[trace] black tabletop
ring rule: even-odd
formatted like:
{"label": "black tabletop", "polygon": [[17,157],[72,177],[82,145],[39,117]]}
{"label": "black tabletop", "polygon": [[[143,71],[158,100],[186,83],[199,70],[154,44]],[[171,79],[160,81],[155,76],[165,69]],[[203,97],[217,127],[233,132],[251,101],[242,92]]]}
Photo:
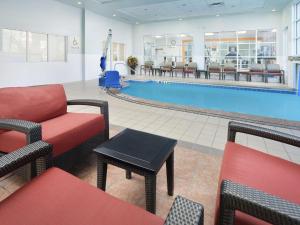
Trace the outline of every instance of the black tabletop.
{"label": "black tabletop", "polygon": [[148,170],[155,172],[158,172],[161,167],[166,160],[172,152],[174,147],[177,142],[176,140],[147,133],[130,129],[126,129],[95,149],[94,151],[98,154],[114,159]]}

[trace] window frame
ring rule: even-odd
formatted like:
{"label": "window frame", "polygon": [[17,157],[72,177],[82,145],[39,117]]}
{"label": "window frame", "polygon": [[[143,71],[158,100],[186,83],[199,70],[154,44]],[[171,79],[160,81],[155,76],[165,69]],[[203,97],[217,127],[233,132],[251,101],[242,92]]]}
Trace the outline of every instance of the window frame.
{"label": "window frame", "polygon": [[[294,24],[294,43],[295,49],[294,51],[295,55],[300,55],[300,24],[300,1],[296,1],[294,4],[293,16]],[[298,23],[299,25],[299,35],[298,32]],[[298,11],[298,6],[299,8],[299,12]],[[299,51],[298,53],[298,49],[299,47]],[[299,14],[298,16],[298,12]]]}
{"label": "window frame", "polygon": [[[57,34],[52,34],[41,32],[32,31],[19,29],[12,28],[0,27],[0,30],[6,30],[13,31],[24,32],[26,33],[25,42],[26,42],[25,47],[25,58],[24,63],[42,63],[59,62],[61,63],[69,61],[68,60],[68,37],[67,35]],[[36,34],[46,35],[46,46],[47,44],[46,51],[47,51],[46,60],[42,61],[31,61],[29,58],[29,33]],[[65,44],[64,53],[64,60],[59,60],[55,61],[49,60],[49,37],[50,35],[63,37],[64,39],[64,46]]]}

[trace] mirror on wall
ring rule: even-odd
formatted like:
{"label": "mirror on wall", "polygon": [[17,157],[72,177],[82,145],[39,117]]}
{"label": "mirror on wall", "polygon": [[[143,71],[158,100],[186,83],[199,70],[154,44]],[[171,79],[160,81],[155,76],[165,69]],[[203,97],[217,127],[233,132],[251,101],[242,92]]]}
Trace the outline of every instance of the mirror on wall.
{"label": "mirror on wall", "polygon": [[144,36],[144,61],[153,61],[154,65],[158,66],[166,61],[175,63],[180,62],[186,63],[192,62],[193,58],[192,59],[193,49],[193,37],[189,35],[185,34],[174,34],[170,35],[148,35]]}

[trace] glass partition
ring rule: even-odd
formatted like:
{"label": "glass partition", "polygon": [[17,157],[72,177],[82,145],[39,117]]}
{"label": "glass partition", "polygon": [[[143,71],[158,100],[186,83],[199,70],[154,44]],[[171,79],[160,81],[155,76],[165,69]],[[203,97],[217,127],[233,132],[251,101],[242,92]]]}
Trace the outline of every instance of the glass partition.
{"label": "glass partition", "polygon": [[259,63],[264,64],[276,63],[276,29],[269,29],[267,30],[253,30],[243,31],[221,32],[205,33],[205,64],[208,65],[213,62],[218,63],[221,65],[228,63],[235,65],[240,70],[249,68],[251,64]]}
{"label": "glass partition", "polygon": [[257,33],[257,59],[258,63],[264,64],[268,64],[275,63],[276,61],[276,31],[275,29],[271,31],[269,30],[259,30]]}
{"label": "glass partition", "polygon": [[158,66],[165,61],[173,62],[173,63],[177,62],[181,62],[185,63],[192,62],[193,46],[193,39],[190,35],[182,34],[176,35],[158,35],[154,36],[150,35],[144,36],[144,61],[153,61],[154,65]]}
{"label": "glass partition", "polygon": [[249,67],[249,65],[256,63],[256,31],[238,31],[237,33],[238,45],[239,59],[238,57],[239,67],[237,68],[244,69],[245,69]]}

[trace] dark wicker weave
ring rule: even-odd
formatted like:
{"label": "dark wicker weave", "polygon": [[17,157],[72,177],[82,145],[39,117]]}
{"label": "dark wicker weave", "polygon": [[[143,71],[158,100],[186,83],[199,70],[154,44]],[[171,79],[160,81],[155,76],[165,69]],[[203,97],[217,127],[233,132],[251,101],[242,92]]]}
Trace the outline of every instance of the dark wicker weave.
{"label": "dark wicker weave", "polygon": [[46,169],[51,166],[51,153],[52,149],[51,145],[48,144],[42,141],[37,141],[13,152],[0,157],[0,177],[2,177],[15,170],[29,163],[36,162],[34,161],[39,161],[39,166],[36,172],[33,174],[38,175],[44,171]]}
{"label": "dark wicker weave", "polygon": [[[234,183],[231,181],[223,180],[221,189],[220,218],[220,224],[225,225],[233,225],[234,221],[235,211],[238,210],[245,213],[270,223],[277,225],[300,225],[300,205],[292,203],[280,198],[246,186],[241,184]],[[264,128],[236,122],[230,122],[229,124],[228,141],[234,142],[236,137],[236,133],[239,132],[266,138],[295,146],[300,147],[300,138],[296,136],[290,135]]]}
{"label": "dark wicker weave", "polygon": [[228,133],[228,141],[235,142],[236,133],[243,133],[261,137],[284,143],[298,147],[300,147],[300,137],[295,136],[269,129],[252,125],[235,122],[229,122]]}
{"label": "dark wicker weave", "polygon": [[173,204],[164,224],[165,225],[203,225],[204,214],[204,210],[202,205],[198,203],[189,200],[178,195],[173,203]]}
{"label": "dark wicker weave", "polygon": [[5,130],[14,130],[26,134],[27,143],[29,144],[35,142],[42,139],[41,131],[41,125],[37,123],[28,121],[12,119],[0,119],[0,129]]}
{"label": "dark wicker weave", "polygon": [[[105,101],[80,99],[82,100],[71,100],[67,101],[67,105],[85,105],[99,107],[100,109],[100,113],[104,116],[105,124],[105,131],[96,135],[80,145],[72,149],[53,159],[53,164],[56,166],[68,171],[88,154],[91,153],[94,148],[103,142],[109,139],[109,118],[108,103]],[[27,144],[29,144],[42,139],[41,126],[40,124],[33,122],[21,120],[7,119],[0,119],[0,129],[11,130],[18,131],[26,134]],[[30,166],[26,166],[25,171],[22,171],[22,175],[27,179],[35,176],[34,171],[42,169],[38,167],[35,163]]]}
{"label": "dark wicker weave", "polygon": [[255,217],[275,225],[292,225],[300,224],[300,206],[296,204],[286,201],[278,197],[270,195],[261,191],[239,184],[228,181],[223,181],[222,185],[221,198],[221,224],[228,225],[234,224],[234,218],[235,210],[238,210]]}
{"label": "dark wicker weave", "polygon": [[[37,123],[28,121],[12,119],[0,119],[0,129],[5,130],[12,130],[24,133],[26,136],[27,145],[33,143],[42,139],[41,125]],[[24,169],[19,170],[20,173],[27,179],[29,179],[35,176],[37,176],[36,175],[35,171],[39,171],[43,169],[38,167],[42,164],[34,162],[32,162],[28,165],[24,165]]]}

